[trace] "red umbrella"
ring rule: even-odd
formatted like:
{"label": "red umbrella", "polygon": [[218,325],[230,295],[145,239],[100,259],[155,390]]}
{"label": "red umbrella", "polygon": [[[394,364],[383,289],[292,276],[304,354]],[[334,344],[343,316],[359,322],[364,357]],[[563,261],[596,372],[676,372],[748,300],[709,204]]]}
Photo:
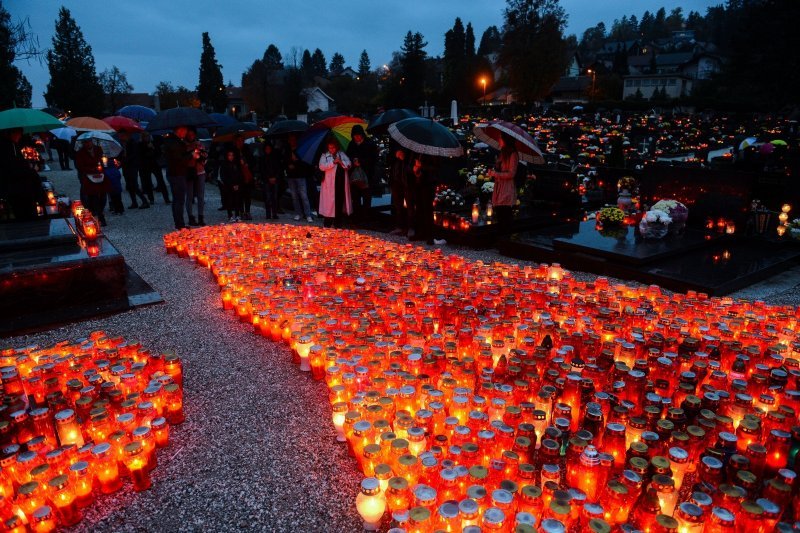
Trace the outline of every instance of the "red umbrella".
{"label": "red umbrella", "polygon": [[118,116],[110,116],[102,119],[105,123],[112,127],[116,132],[141,132],[143,129],[138,122],[127,117],[116,115]]}
{"label": "red umbrella", "polygon": [[543,154],[532,137],[522,128],[514,124],[503,121],[496,121],[486,124],[479,124],[474,127],[473,132],[476,137],[495,149],[499,149],[499,140],[503,132],[514,140],[515,150],[520,154],[520,160],[535,164],[544,164]]}

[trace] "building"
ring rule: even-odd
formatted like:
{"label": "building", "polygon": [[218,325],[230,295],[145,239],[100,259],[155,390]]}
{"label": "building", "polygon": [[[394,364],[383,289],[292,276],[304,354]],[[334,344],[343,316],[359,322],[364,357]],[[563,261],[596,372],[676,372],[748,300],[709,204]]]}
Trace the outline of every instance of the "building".
{"label": "building", "polygon": [[689,95],[692,91],[696,82],[709,79],[721,69],[721,59],[716,55],[706,52],[674,52],[668,53],[652,54],[648,56],[641,55],[629,58],[629,70],[631,74],[624,77],[623,99],[635,97],[639,93],[644,99],[650,99],[656,90],[663,90],[668,98],[678,98]]}
{"label": "building", "polygon": [[585,75],[579,75],[577,76],[564,76],[559,79],[553,87],[550,94],[553,104],[566,103],[587,103],[592,81],[591,76]]}
{"label": "building", "polygon": [[334,106],[334,100],[319,87],[312,87],[301,90],[301,95],[306,99],[307,105],[308,112],[324,112],[332,110]]}
{"label": "building", "polygon": [[226,88],[227,100],[226,109],[226,113],[236,118],[248,116],[250,113],[250,108],[244,98],[242,87],[236,87],[229,84]]}

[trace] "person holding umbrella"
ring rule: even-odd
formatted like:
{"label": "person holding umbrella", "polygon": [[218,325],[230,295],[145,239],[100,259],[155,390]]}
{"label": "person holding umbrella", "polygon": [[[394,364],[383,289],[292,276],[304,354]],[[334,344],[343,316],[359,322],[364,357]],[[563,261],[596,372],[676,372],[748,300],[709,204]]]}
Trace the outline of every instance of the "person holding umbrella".
{"label": "person holding umbrella", "polygon": [[[362,221],[365,220],[371,207],[372,187],[375,180],[374,175],[377,167],[378,149],[374,142],[367,137],[361,124],[357,124],[352,127],[351,134],[352,139],[348,145],[346,152],[353,165],[353,169],[351,173],[351,194],[354,199],[354,217]],[[358,174],[359,179],[355,180]]]}
{"label": "person holding umbrella", "polygon": [[110,190],[110,185],[104,174],[102,159],[104,151],[89,138],[81,141],[81,148],[76,152],[75,163],[81,185],[81,195],[86,201],[86,206],[100,221],[101,226],[106,226],[104,211],[107,195]]}
{"label": "person holding umbrella", "polygon": [[347,154],[341,151],[338,143],[332,136],[327,143],[327,151],[321,155],[319,162],[319,169],[324,172],[324,176],[320,193],[319,214],[324,217],[324,227],[342,228],[345,213],[350,216],[352,209],[348,173],[351,166],[351,162]]}
{"label": "person holding umbrella", "polygon": [[496,160],[495,169],[489,170],[488,176],[494,178],[494,188],[492,198],[492,204],[498,224],[507,227],[512,221],[512,210],[516,202],[516,186],[514,181],[519,163],[519,156],[514,145],[514,140],[505,133],[502,133],[499,139],[499,148],[500,152]]}

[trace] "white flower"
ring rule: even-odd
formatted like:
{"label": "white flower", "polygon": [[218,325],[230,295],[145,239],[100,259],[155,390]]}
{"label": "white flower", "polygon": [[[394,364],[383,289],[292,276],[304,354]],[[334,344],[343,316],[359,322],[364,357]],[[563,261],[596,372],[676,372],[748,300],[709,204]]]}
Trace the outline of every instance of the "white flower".
{"label": "white flower", "polygon": [[656,209],[648,211],[645,215],[645,220],[649,223],[657,223],[668,224],[672,222],[672,220],[666,212]]}
{"label": "white flower", "polygon": [[485,182],[482,186],[482,191],[486,193],[493,192],[494,188],[494,182]]}
{"label": "white flower", "polygon": [[468,177],[468,182],[473,185],[475,185],[477,182],[477,175],[473,174]]}

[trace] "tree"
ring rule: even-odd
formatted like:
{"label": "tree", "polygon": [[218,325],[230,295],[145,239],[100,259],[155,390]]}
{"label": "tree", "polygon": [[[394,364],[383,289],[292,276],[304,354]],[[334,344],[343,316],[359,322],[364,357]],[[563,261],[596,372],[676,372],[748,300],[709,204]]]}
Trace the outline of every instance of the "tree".
{"label": "tree", "polygon": [[126,74],[119,70],[118,66],[114,66],[110,69],[106,69],[99,75],[99,80],[105,94],[108,98],[111,114],[120,107],[120,95],[132,93],[133,87],[128,81]]}
{"label": "tree", "polygon": [[422,34],[418,32],[414,33],[408,31],[401,49],[401,66],[402,76],[399,84],[403,87],[400,92],[403,105],[410,107],[415,107],[421,103],[424,97],[424,89],[426,73],[425,62],[428,53],[424,50],[427,45]]}
{"label": "tree", "polygon": [[345,59],[343,55],[338,52],[334,53],[330,62],[329,71],[333,74],[337,74],[341,73],[344,69],[345,65]]}
{"label": "tree", "polygon": [[21,52],[24,59],[30,46],[37,48],[38,43],[32,44],[30,35],[24,23],[12,24],[10,15],[0,1],[0,110],[15,106],[20,107],[30,107],[31,97],[31,85],[20,70],[12,63],[19,58]]}
{"label": "tree", "polygon": [[460,18],[456,18],[452,29],[448,30],[445,35],[444,48],[444,92],[446,98],[450,98],[457,97],[457,92],[464,82],[465,59],[466,55],[465,51],[466,45],[465,30],[462,22]]}
{"label": "tree", "polygon": [[507,0],[507,6],[504,12],[503,46],[500,55],[500,62],[508,73],[509,86],[514,92],[517,99],[522,102],[531,103],[547,95],[566,67],[566,47],[563,36],[563,29],[566,23],[566,15],[558,0]]}
{"label": "tree", "polygon": [[85,40],[81,30],[68,9],[61,7],[55,25],[55,31],[52,41],[52,48],[46,53],[50,77],[45,96],[48,105],[59,107],[76,115],[100,115],[103,107],[103,91],[97,75],[91,47]]}
{"label": "tree", "polygon": [[465,34],[465,57],[469,59],[474,57],[476,53],[475,44],[475,37],[473,27],[471,23],[472,22],[468,22],[466,27]]}
{"label": "tree", "polygon": [[487,28],[482,35],[478,49],[477,54],[481,56],[486,56],[493,53],[499,52],[502,45],[502,37],[497,27],[493,25]]}
{"label": "tree", "polygon": [[314,76],[326,77],[328,73],[327,68],[327,64],[326,59],[322,51],[318,47],[311,56],[311,67]]}
{"label": "tree", "polygon": [[227,106],[227,99],[221,65],[216,61],[215,50],[211,42],[208,32],[202,32],[202,51],[200,61],[199,76],[199,80],[197,88],[197,95],[202,105],[215,111],[220,112],[224,111]]}
{"label": "tree", "polygon": [[595,52],[601,49],[605,43],[606,39],[606,27],[603,22],[599,22],[597,25],[591,28],[587,28],[582,35],[578,45],[578,49],[580,53],[585,54]]}
{"label": "tree", "polygon": [[360,78],[366,78],[371,72],[371,65],[369,56],[366,50],[362,50],[359,61],[358,68],[358,74]]}
{"label": "tree", "polygon": [[253,111],[266,114],[278,114],[282,102],[276,88],[276,72],[284,68],[282,57],[278,49],[274,44],[270,44],[265,51],[261,59],[257,59],[242,75],[242,83],[243,97]]}
{"label": "tree", "polygon": [[313,64],[311,54],[309,50],[305,49],[302,55],[300,69],[302,76],[303,85],[305,86],[309,85],[313,81],[314,73]]}
{"label": "tree", "polygon": [[160,109],[168,109],[178,107],[200,107],[200,102],[196,94],[188,88],[181,86],[174,88],[170,82],[162,81],[156,87],[155,92],[159,99]]}

